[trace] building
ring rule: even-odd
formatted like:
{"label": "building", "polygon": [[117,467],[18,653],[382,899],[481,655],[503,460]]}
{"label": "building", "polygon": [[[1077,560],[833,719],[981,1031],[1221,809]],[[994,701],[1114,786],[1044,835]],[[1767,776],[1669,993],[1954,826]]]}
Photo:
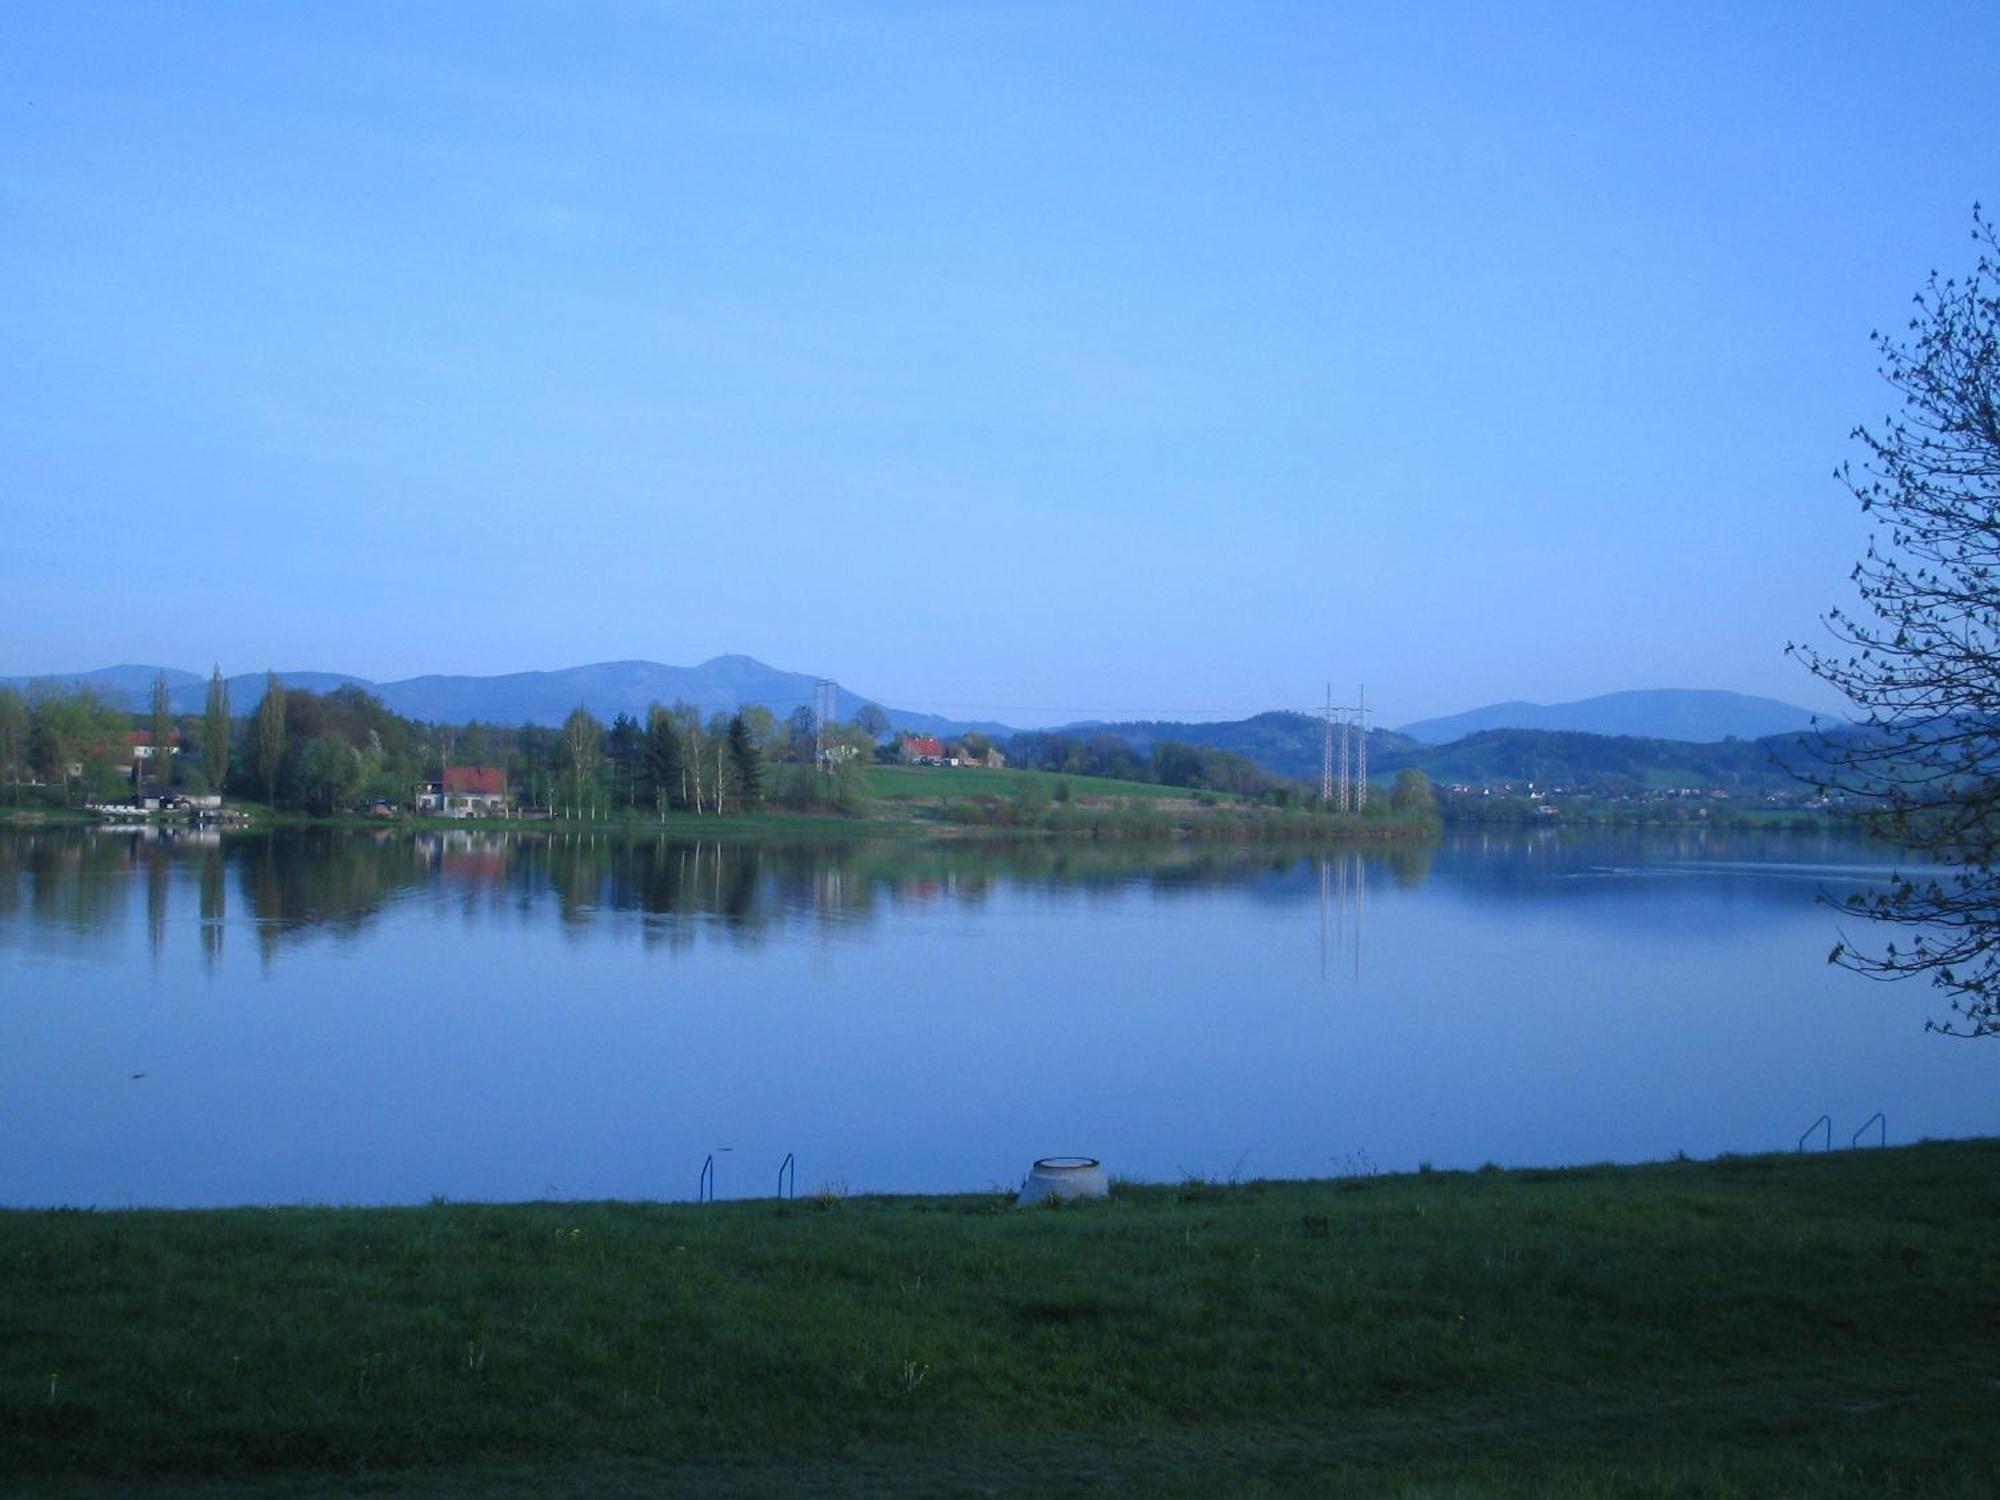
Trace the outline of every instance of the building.
{"label": "building", "polygon": [[511,810],[507,795],[504,771],[498,767],[447,767],[441,782],[422,782],[416,787],[415,808],[417,812],[456,818],[508,816]]}
{"label": "building", "polygon": [[902,740],[898,748],[898,759],[902,764],[944,765],[946,754],[945,747],[941,741],[933,737],[910,736]]}
{"label": "building", "polygon": [[[156,751],[150,731],[136,730],[129,732],[126,737],[129,753],[129,763],[123,770],[127,778],[136,781],[140,779],[157,780],[153,767]],[[169,744],[168,756],[180,755],[180,745]]]}

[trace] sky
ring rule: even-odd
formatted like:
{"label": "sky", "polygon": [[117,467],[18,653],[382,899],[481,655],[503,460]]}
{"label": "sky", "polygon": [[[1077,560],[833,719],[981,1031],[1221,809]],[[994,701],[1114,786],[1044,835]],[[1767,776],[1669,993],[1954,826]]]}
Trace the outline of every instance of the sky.
{"label": "sky", "polygon": [[1900,326],[1927,271],[1969,268],[1972,203],[2000,204],[2000,6],[1969,4],[537,4],[111,5],[12,5],[0,30],[0,675],[72,671],[121,662],[408,677],[746,653],[896,706],[1026,725],[1086,717],[1231,717],[1359,688],[1385,725],[1508,699],[1555,701],[1636,687],[1714,687],[1837,706],[1782,648],[1822,634],[1868,531],[1832,471],[1890,405],[1867,336]]}

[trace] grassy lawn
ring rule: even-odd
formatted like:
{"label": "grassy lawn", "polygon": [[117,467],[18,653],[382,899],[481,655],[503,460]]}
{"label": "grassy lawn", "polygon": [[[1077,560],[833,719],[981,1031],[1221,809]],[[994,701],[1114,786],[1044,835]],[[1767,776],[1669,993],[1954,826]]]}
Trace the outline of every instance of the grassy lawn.
{"label": "grassy lawn", "polygon": [[0,1489],[30,1494],[550,1494],[1991,1495],[2000,1447],[2000,1141],[1611,1168],[1124,1188],[1099,1205],[1017,1212],[995,1195],[677,1205],[598,1203],[0,1215]]}
{"label": "grassy lawn", "polygon": [[[938,800],[950,797],[993,796],[1008,797],[1020,794],[1025,788],[1039,787],[1053,797],[1057,784],[1067,781],[1073,798],[1080,801],[1109,798],[1192,799],[1196,794],[1187,789],[1112,778],[1069,776],[1037,770],[972,767],[872,766],[866,769],[869,794],[880,801]],[[1232,794],[1215,794],[1219,801],[1236,801]]]}

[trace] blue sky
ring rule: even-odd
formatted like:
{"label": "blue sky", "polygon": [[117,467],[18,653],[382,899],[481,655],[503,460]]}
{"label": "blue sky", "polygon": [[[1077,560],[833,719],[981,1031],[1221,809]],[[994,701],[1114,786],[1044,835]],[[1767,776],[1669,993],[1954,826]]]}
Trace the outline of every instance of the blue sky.
{"label": "blue sky", "polygon": [[1866,529],[1831,475],[1853,425],[1887,409],[1866,335],[1899,322],[1926,270],[1967,265],[1970,204],[2000,202],[2000,8],[1968,5],[519,5],[20,5],[0,25],[0,674],[129,662],[346,670],[378,678],[748,653],[899,705],[1032,723],[1102,713],[1242,712],[1316,702],[1326,682],[1365,683],[1386,724],[1508,698],[1553,700],[1640,686],[1715,686],[1830,704],[1781,650],[1839,601]]}

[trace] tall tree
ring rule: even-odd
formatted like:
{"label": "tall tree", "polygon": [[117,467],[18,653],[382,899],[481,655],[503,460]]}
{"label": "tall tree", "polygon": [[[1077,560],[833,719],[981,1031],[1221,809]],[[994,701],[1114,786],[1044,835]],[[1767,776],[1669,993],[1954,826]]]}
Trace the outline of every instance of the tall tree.
{"label": "tall tree", "polygon": [[0,775],[13,786],[17,806],[20,798],[20,783],[24,777],[28,747],[30,721],[27,701],[24,695],[12,687],[0,687]]}
{"label": "tall tree", "polygon": [[606,736],[607,755],[612,767],[614,801],[628,805],[636,801],[640,753],[645,736],[636,718],[621,710],[616,716]]}
{"label": "tall tree", "polygon": [[814,761],[819,728],[816,712],[812,706],[800,704],[788,715],[785,722],[785,759],[800,764],[810,764]]}
{"label": "tall tree", "polygon": [[151,753],[150,762],[150,779],[155,788],[164,788],[170,785],[172,778],[171,760],[175,737],[175,730],[168,685],[163,672],[157,672],[151,687],[150,720]]}
{"label": "tall tree", "polygon": [[275,671],[267,671],[265,691],[253,718],[253,748],[255,759],[255,774],[263,789],[266,802],[275,804],[283,766],[286,746],[286,691]]}
{"label": "tall tree", "polygon": [[1900,410],[1879,429],[1856,428],[1863,456],[1859,473],[1843,464],[1840,477],[1878,527],[1853,575],[1862,608],[1830,611],[1825,621],[1839,646],[1790,648],[1816,675],[1839,690],[1861,711],[1861,728],[1823,737],[1821,783],[1875,807],[1887,831],[1949,872],[1898,876],[1886,887],[1852,899],[1853,909],[1910,935],[1875,952],[1838,943],[1831,958],[1874,978],[1927,977],[1945,994],[1951,1015],[1926,1024],[1954,1036],[2000,1036],[2000,238],[1975,205],[1976,266],[1964,280],[1929,276],[1903,338],[1874,334],[1881,374],[1900,398]]}
{"label": "tall tree", "polygon": [[46,778],[62,781],[65,802],[80,775],[85,791],[113,791],[120,772],[116,768],[120,750],[127,745],[128,718],[87,687],[70,692],[31,684],[29,756]]}
{"label": "tall tree", "polygon": [[649,709],[642,760],[646,794],[662,818],[682,790],[682,743],[680,730],[670,711],[655,702]]}
{"label": "tall tree", "polygon": [[573,813],[595,799],[595,775],[603,757],[604,726],[580,704],[566,719],[559,733],[559,750]]}
{"label": "tall tree", "polygon": [[298,767],[298,791],[308,809],[321,815],[332,816],[350,808],[361,787],[364,769],[362,755],[338,733],[328,733],[314,738],[304,749]]}
{"label": "tall tree", "polygon": [[205,772],[212,790],[219,793],[223,790],[229,768],[231,727],[228,688],[217,663],[213,669],[205,703],[202,732],[202,752]]}
{"label": "tall tree", "polygon": [[762,803],[764,796],[764,772],[762,752],[742,714],[738,713],[729,720],[726,740],[728,761],[732,770],[739,805],[744,811],[753,810]]}

